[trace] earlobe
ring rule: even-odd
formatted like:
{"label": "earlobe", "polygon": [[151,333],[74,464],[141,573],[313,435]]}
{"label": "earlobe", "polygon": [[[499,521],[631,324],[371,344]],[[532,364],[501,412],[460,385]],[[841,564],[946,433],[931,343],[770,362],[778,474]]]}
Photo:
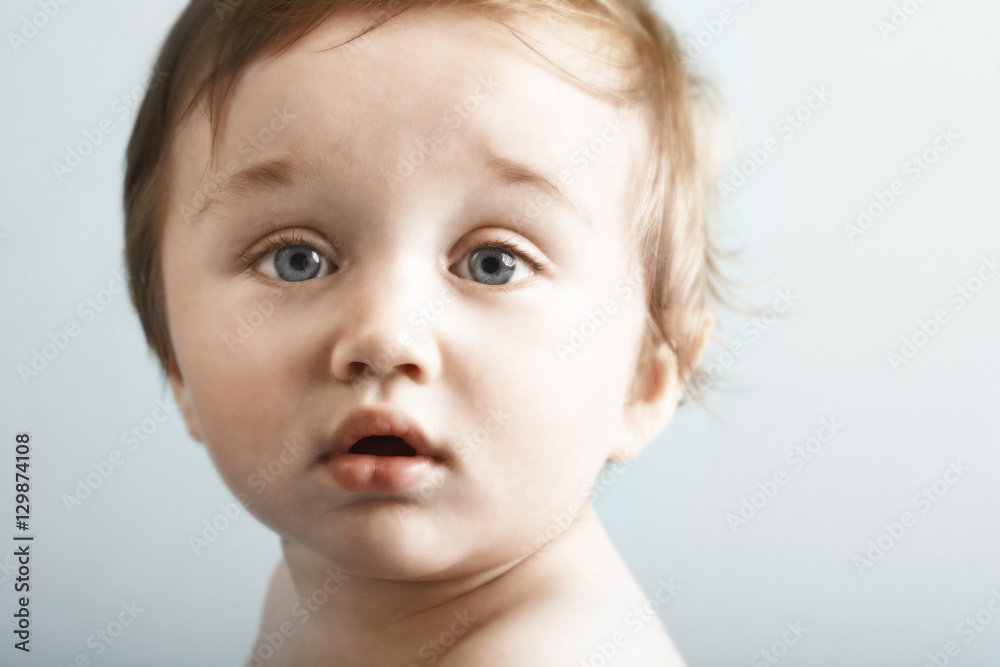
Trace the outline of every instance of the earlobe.
{"label": "earlobe", "polygon": [[167,374],[176,403],[183,417],[190,436],[197,442],[202,443],[202,435],[194,411],[190,395],[175,359],[171,358],[168,364],[168,370]]}

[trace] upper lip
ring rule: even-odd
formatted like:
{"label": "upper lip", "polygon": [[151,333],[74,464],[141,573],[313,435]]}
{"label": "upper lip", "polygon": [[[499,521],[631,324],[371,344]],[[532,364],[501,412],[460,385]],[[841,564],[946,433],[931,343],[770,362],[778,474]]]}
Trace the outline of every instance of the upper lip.
{"label": "upper lip", "polygon": [[401,412],[387,408],[366,407],[353,410],[341,421],[332,438],[332,448],[327,452],[327,456],[334,456],[347,453],[352,446],[364,437],[378,435],[399,437],[404,440],[415,450],[416,454],[435,457],[440,455],[439,450],[428,439],[416,421]]}

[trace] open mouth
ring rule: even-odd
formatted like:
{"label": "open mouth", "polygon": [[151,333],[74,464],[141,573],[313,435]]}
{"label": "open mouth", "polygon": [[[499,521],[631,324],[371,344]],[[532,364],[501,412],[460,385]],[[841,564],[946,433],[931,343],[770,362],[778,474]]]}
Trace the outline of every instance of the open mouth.
{"label": "open mouth", "polygon": [[364,437],[359,440],[347,451],[351,454],[363,454],[386,457],[411,457],[416,456],[416,450],[401,438],[394,436],[374,435]]}

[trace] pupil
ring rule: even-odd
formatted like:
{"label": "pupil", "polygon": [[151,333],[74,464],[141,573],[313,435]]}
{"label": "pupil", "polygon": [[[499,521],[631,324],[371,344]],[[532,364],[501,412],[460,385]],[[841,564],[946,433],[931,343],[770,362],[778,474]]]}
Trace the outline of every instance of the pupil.
{"label": "pupil", "polygon": [[293,269],[299,271],[303,270],[306,266],[307,262],[307,258],[305,254],[300,252],[292,256],[290,263]]}
{"label": "pupil", "polygon": [[497,257],[486,257],[483,261],[483,266],[486,272],[491,273],[495,273],[499,268],[500,263]]}

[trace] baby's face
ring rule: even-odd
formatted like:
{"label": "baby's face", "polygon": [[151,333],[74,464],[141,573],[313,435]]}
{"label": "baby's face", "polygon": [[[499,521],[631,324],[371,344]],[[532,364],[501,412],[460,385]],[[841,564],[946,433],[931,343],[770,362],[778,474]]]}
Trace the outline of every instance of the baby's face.
{"label": "baby's face", "polygon": [[[278,58],[253,65],[238,82],[221,136],[217,161],[209,167],[208,118],[198,117],[181,128],[172,155],[173,182],[162,245],[167,314],[179,371],[170,377],[193,435],[204,443],[228,487],[249,497],[249,510],[281,536],[355,572],[393,578],[443,577],[510,562],[568,511],[608,457],[643,443],[628,426],[630,385],[645,321],[641,276],[626,270],[624,231],[645,134],[638,115],[597,98],[564,78],[497,23],[460,12],[408,12],[349,45],[326,51],[363,28],[361,17],[333,18]],[[420,426],[434,456],[386,459],[335,453],[335,436],[347,416],[360,406],[399,411]],[[595,75],[595,65],[587,55],[562,51],[556,59],[576,74]],[[229,168],[242,173],[217,188],[211,183]],[[207,191],[216,199],[198,216],[193,213]]]}

